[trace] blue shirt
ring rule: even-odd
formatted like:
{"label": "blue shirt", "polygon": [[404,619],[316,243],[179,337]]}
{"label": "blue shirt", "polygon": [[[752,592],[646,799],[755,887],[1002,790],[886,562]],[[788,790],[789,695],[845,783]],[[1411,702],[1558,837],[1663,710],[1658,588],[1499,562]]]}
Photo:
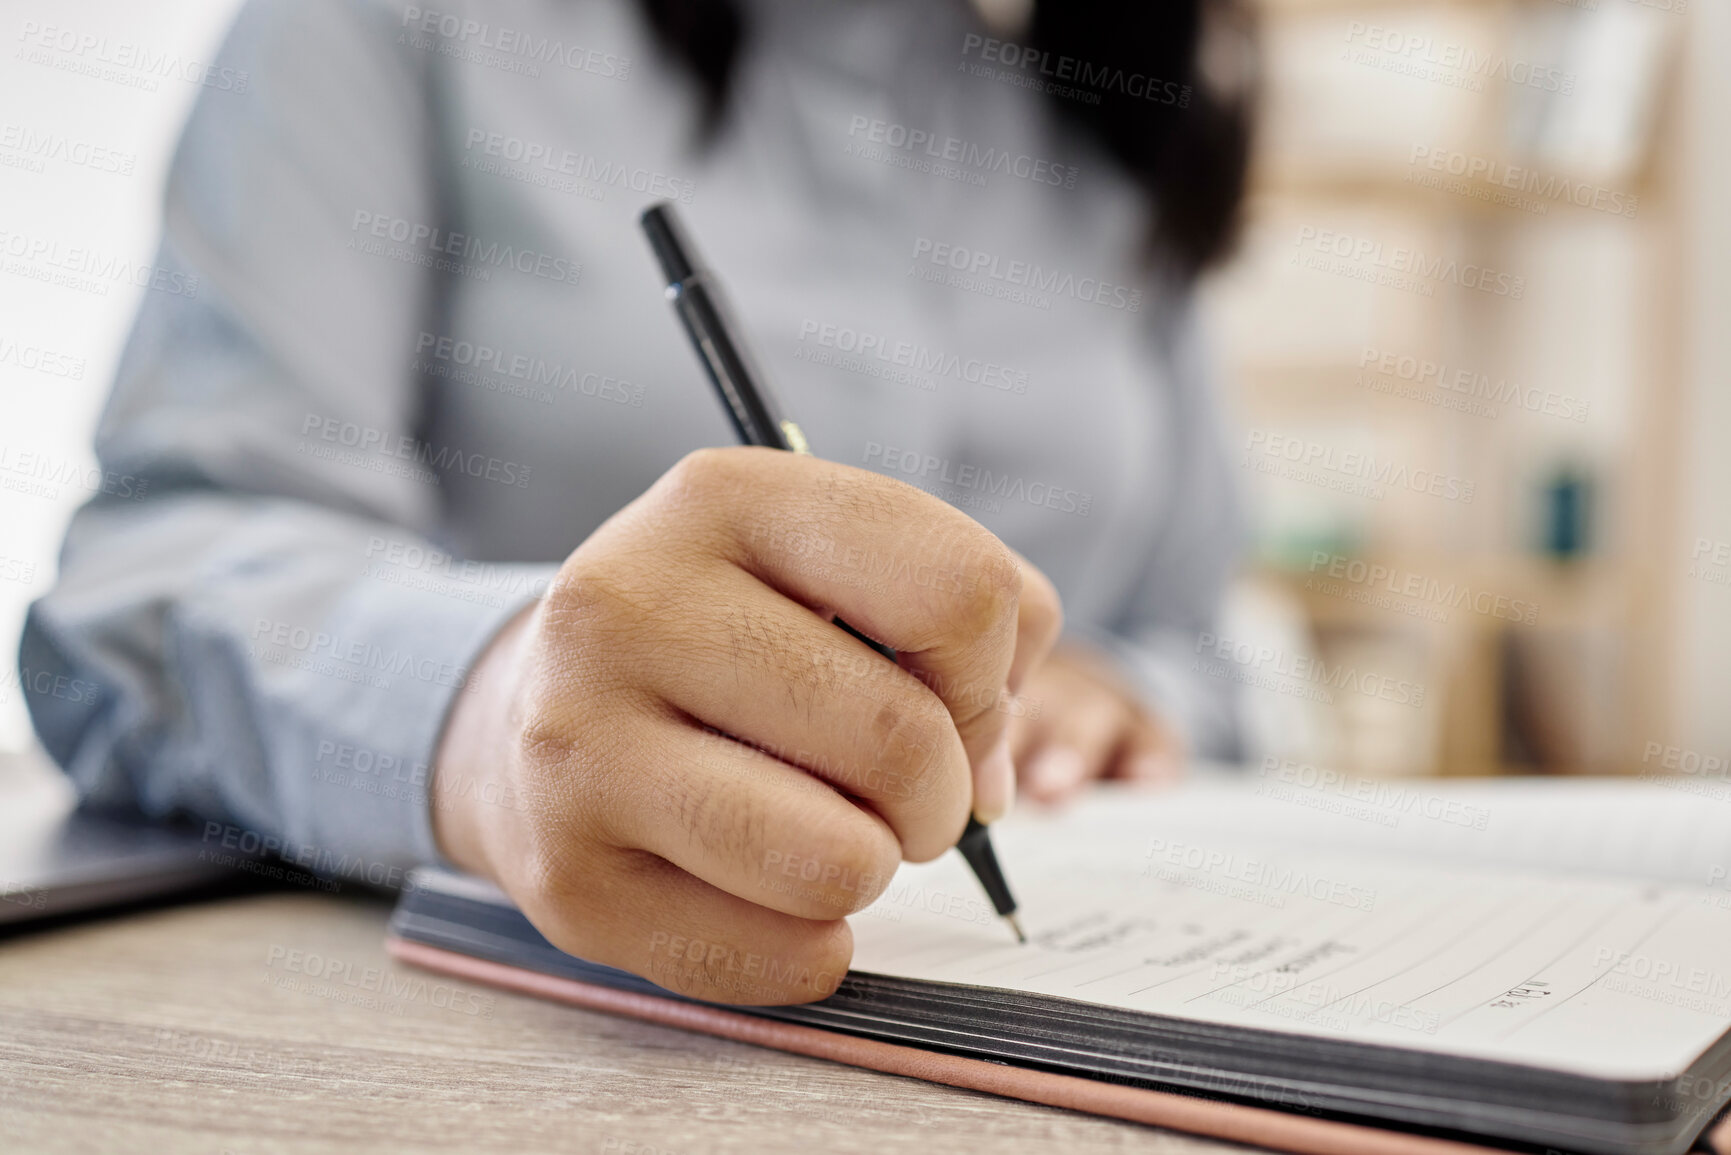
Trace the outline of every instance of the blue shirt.
{"label": "blue shirt", "polygon": [[1149,207],[1104,152],[1058,124],[1033,73],[982,60],[974,15],[959,1],[751,0],[749,41],[719,134],[699,146],[697,92],[627,1],[403,4],[254,0],[242,10],[218,61],[245,81],[201,94],[171,169],[161,254],[96,439],[107,483],[70,526],[57,585],[29,613],[20,662],[79,692],[28,694],[40,738],[93,803],[198,815],[306,852],[398,866],[432,859],[428,770],[446,711],[493,632],[542,588],[560,559],[688,450],[733,439],[666,301],[634,217],[653,198],[674,198],[730,288],[748,336],[818,455],[904,479],[972,515],[1044,570],[1063,595],[1071,631],[1108,649],[1200,752],[1232,753],[1231,686],[1196,669],[1240,531],[1187,289],[1149,276],[1138,256]]}

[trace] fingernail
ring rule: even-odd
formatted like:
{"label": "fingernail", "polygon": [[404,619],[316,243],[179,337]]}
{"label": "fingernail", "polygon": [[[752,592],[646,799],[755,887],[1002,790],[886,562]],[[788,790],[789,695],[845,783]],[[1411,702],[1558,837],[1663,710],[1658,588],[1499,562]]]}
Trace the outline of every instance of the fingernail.
{"label": "fingernail", "polygon": [[1014,798],[1015,774],[1009,746],[1009,736],[1006,732],[977,770],[975,781],[974,814],[983,823],[990,823],[1004,816],[1009,810]]}
{"label": "fingernail", "polygon": [[1048,747],[1039,754],[1029,768],[1029,789],[1046,799],[1054,799],[1068,792],[1082,781],[1086,773],[1086,763],[1081,753],[1073,748],[1061,747]]}

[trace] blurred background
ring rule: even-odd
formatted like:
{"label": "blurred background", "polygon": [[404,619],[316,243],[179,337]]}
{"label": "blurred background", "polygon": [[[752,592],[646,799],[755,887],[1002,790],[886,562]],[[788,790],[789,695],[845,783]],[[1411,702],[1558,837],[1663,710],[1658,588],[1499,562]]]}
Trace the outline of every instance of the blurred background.
{"label": "blurred background", "polygon": [[1266,86],[1250,225],[1238,262],[1212,288],[1258,549],[1239,610],[1325,661],[1402,675],[1425,689],[1421,705],[1351,692],[1327,702],[1252,687],[1245,704],[1263,749],[1371,773],[1639,772],[1731,750],[1726,646],[1731,637],[1726,541],[1731,482],[1721,437],[1730,430],[1725,155],[1731,127],[1726,4],[1672,0],[1458,0],[1367,5],[1314,0],[1265,0],[1259,5]]}
{"label": "blurred background", "polygon": [[[1389,0],[1257,0],[1263,94],[1247,226],[1237,259],[1206,287],[1233,450],[1255,529],[1254,547],[1207,660],[1240,683],[1252,752],[1376,775],[1701,771],[1731,755],[1731,519],[1731,226],[1726,221],[1731,160],[1731,7],[1722,0]],[[58,541],[94,462],[88,441],[142,290],[127,273],[153,259],[161,183],[179,125],[199,87],[174,75],[79,74],[75,61],[23,49],[24,22],[55,23],[208,63],[236,0],[0,2],[0,32],[11,45],[0,83],[0,501],[0,755],[32,744],[12,659],[25,605],[53,582]],[[80,246],[115,275],[71,286],[44,282],[25,252]]]}

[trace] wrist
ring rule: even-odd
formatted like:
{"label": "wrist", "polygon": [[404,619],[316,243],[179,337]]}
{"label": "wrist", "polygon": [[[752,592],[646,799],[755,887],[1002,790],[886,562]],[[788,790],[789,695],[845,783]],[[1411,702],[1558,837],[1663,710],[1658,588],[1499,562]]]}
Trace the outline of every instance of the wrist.
{"label": "wrist", "polygon": [[508,780],[506,761],[509,750],[517,677],[536,605],[532,603],[505,622],[473,665],[473,691],[455,694],[436,752],[430,796],[433,833],[439,853],[459,869],[488,878],[495,877],[489,853],[490,831],[522,804]]}

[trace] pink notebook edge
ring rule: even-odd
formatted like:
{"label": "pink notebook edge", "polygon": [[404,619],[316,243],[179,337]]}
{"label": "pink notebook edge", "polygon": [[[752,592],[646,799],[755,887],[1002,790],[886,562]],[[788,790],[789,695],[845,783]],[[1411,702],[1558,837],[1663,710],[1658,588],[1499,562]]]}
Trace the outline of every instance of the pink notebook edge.
{"label": "pink notebook edge", "polygon": [[[1216,1139],[1304,1155],[1507,1155],[1506,1150],[1337,1121],[1001,1064],[760,1018],[720,1008],[609,988],[490,961],[389,935],[386,940],[387,951],[402,962],[471,981],[597,1011],[615,1014],[862,1068]],[[1710,1150],[1731,1155],[1731,1119],[1712,1129]]]}

